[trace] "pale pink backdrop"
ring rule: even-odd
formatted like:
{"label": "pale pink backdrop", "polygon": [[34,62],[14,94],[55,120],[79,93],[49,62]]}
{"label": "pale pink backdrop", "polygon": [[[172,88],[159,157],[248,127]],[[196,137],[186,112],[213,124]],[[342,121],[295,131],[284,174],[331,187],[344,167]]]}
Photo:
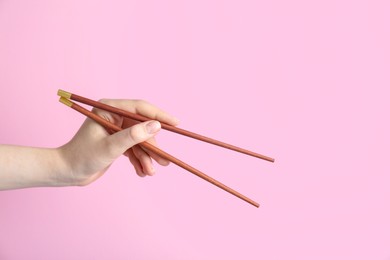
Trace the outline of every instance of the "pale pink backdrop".
{"label": "pale pink backdrop", "polygon": [[103,178],[87,187],[41,188],[0,192],[0,259],[322,259],[390,259],[390,122],[390,1],[357,1],[282,1],[215,1],[160,1],[0,0],[0,55],[1,119],[0,142],[33,146],[56,147],[69,140],[84,120],[82,116],[57,102],[56,90],[61,88],[96,99],[104,97],[146,99],[180,118],[182,127],[275,157],[274,165],[169,133],[161,133],[158,138],[162,148],[204,171],[210,175],[260,202],[261,206],[258,210],[173,165],[167,168],[158,167],[158,174],[151,178],[138,178],[125,158],[119,159]]}

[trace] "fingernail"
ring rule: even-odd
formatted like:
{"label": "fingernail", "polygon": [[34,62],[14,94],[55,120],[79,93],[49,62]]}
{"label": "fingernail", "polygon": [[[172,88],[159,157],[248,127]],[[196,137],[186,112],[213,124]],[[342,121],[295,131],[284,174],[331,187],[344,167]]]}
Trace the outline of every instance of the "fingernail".
{"label": "fingernail", "polygon": [[148,123],[147,122],[146,129],[149,134],[153,134],[159,131],[161,127],[161,124],[157,121],[152,121]]}

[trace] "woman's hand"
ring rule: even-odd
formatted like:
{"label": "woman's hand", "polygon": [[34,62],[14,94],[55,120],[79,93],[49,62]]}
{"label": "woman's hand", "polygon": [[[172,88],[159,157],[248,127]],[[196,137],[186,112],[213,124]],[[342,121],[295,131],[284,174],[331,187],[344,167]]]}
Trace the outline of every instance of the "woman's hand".
{"label": "woman's hand", "polygon": [[155,170],[152,163],[152,159],[161,165],[165,166],[170,163],[153,152],[144,150],[141,146],[136,144],[146,141],[157,146],[155,136],[161,128],[160,121],[172,125],[177,125],[179,120],[145,101],[139,100],[120,100],[104,99],[99,101],[155,120],[141,123],[100,109],[94,109],[93,112],[124,129],[124,130],[110,135],[105,128],[88,118],[81,127],[74,137],[66,144],[58,149],[64,163],[66,171],[57,171],[57,177],[58,183],[67,183],[71,185],[87,185],[102,176],[112,163],[116,159],[123,154],[128,157],[138,175],[142,177],[155,174]]}
{"label": "woman's hand", "polygon": [[58,148],[42,148],[8,145],[0,145],[0,190],[34,187],[67,186],[80,186],[89,184],[104,174],[114,160],[123,154],[127,156],[134,167],[136,172],[140,176],[153,175],[155,171],[152,163],[152,159],[163,165],[168,165],[169,162],[155,154],[147,151],[137,144],[145,141],[157,145],[154,137],[161,128],[160,121],[172,125],[178,125],[177,119],[147,102],[138,100],[112,100],[106,99],[101,102],[148,117],[155,120],[141,123],[98,109],[93,110],[96,114],[125,129],[111,135],[99,124],[87,118],[74,137],[66,144]]}

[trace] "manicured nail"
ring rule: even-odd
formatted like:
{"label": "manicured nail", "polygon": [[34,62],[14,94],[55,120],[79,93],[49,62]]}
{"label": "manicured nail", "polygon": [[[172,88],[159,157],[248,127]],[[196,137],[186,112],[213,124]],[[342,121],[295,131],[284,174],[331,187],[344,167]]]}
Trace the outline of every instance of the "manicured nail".
{"label": "manicured nail", "polygon": [[146,129],[149,134],[153,134],[157,132],[161,129],[161,124],[157,121],[152,121],[148,123],[147,122]]}

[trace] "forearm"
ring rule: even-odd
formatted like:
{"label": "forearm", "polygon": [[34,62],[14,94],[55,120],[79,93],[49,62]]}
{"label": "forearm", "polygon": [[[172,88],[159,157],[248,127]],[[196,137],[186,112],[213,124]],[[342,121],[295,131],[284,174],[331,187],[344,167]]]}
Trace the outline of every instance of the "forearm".
{"label": "forearm", "polygon": [[61,179],[57,176],[62,176],[67,167],[61,154],[60,149],[40,148],[26,147],[7,145],[0,145],[0,190],[34,187],[63,186],[70,185],[66,183]]}

